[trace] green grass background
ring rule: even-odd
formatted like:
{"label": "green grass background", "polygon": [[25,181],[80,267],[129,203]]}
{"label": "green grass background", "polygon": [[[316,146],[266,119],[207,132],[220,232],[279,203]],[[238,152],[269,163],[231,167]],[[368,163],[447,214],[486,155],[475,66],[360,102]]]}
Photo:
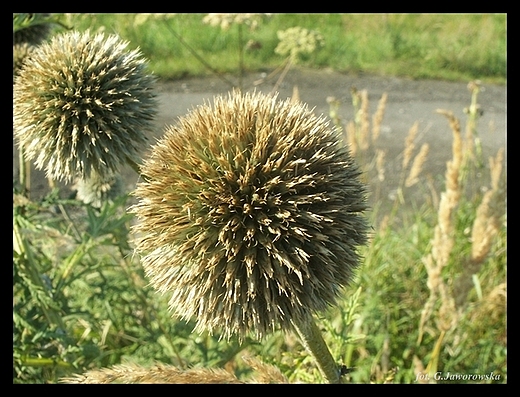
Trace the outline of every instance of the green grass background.
{"label": "green grass background", "polygon": [[[278,42],[277,31],[296,26],[318,31],[324,38],[324,46],[313,53],[300,59],[301,66],[313,68],[330,68],[337,71],[373,73],[387,75],[467,81],[477,78],[487,82],[504,83],[506,76],[506,14],[273,14],[263,19],[256,30],[243,29],[242,47],[251,39],[260,44],[260,48],[244,51],[244,69],[251,71],[278,67],[284,58],[274,52]],[[162,78],[177,78],[189,75],[207,74],[208,70],[175,36],[179,36],[203,58],[220,72],[236,73],[239,65],[239,53],[238,26],[232,26],[226,30],[203,23],[204,14],[186,14],[141,16],[133,14],[66,14],[61,20],[79,30],[88,29],[118,34],[131,42],[132,47],[139,47],[150,61],[152,69]]]}

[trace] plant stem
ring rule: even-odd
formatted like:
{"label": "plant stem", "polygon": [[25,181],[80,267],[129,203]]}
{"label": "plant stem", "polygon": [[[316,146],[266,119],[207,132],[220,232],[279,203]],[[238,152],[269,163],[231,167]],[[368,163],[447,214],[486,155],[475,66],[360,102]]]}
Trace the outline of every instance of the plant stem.
{"label": "plant stem", "polygon": [[275,93],[278,89],[286,75],[292,65],[292,59],[293,58],[289,57],[284,69],[283,70],[277,81],[271,91],[271,93]]}
{"label": "plant stem", "polygon": [[309,316],[307,322],[301,323],[292,322],[295,329],[301,340],[303,345],[307,350],[316,360],[319,370],[329,383],[334,384],[341,383],[340,369],[334,360],[312,316]]}
{"label": "plant stem", "polygon": [[25,197],[29,197],[30,187],[30,164],[27,160],[25,156],[25,151],[23,146],[20,146],[18,151],[19,155],[19,178],[20,184],[22,188],[22,193]]}

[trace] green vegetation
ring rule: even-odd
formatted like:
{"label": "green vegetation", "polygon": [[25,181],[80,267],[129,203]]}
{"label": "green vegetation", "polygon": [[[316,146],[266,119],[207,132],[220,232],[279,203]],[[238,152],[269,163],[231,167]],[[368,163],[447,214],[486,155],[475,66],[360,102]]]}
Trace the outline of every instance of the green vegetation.
{"label": "green vegetation", "polygon": [[176,14],[168,16],[155,15],[147,16],[131,14],[69,14],[61,17],[61,22],[80,30],[88,29],[118,34],[140,48],[151,63],[152,70],[161,78],[178,78],[190,75],[206,74],[210,72],[177,37],[194,50],[211,66],[222,73],[237,73],[240,63],[239,42],[244,50],[243,68],[252,71],[276,68],[285,59],[274,52],[279,40],[276,32],[297,26],[319,32],[324,39],[324,45],[317,51],[301,57],[301,66],[312,68],[331,68],[337,71],[371,73],[387,75],[466,81],[478,78],[485,82],[504,83],[506,78],[506,14],[273,14],[262,19],[254,31],[244,26],[241,33],[237,23],[225,29],[202,22],[205,14]]}
{"label": "green vegetation", "polygon": [[[504,150],[487,160],[478,149],[478,83],[473,83],[465,134],[449,110],[441,112],[453,134],[452,156],[444,175],[431,176],[444,181],[440,190],[430,185],[427,178],[417,178],[428,149],[414,147],[416,129],[412,126],[403,147],[400,185],[394,201],[375,208],[369,215],[373,229],[368,246],[360,248],[362,263],[353,282],[338,305],[319,315],[318,324],[335,360],[344,366],[346,383],[402,383],[429,382],[444,383],[507,383],[506,274],[506,231]],[[28,167],[21,150],[20,172],[13,184],[13,383],[56,383],[81,379],[107,383],[125,380],[103,370],[125,363],[135,382],[158,381],[149,375],[135,375],[155,364],[173,366],[198,384],[219,378],[244,381],[320,383],[324,381],[313,360],[292,333],[275,332],[260,341],[248,336],[244,341],[220,339],[221,334],[193,333],[195,319],[186,322],[170,316],[167,296],[153,290],[134,251],[133,216],[127,210],[136,200],[126,191],[95,206],[74,197],[65,197],[51,180],[47,196],[34,200],[28,188]],[[501,82],[505,81],[505,17],[501,15],[274,15],[260,23],[256,30],[241,33],[262,43],[261,50],[244,53],[245,68],[278,67],[285,60],[274,52],[278,42],[276,31],[297,25],[321,32],[325,46],[297,59],[305,66],[409,75],[414,64],[412,54],[432,54],[431,63],[422,77],[466,79],[472,77]],[[202,15],[175,15],[165,20],[122,15],[62,16],[58,22],[71,26],[121,33],[133,49],[139,45],[162,78],[209,72],[168,30],[167,22],[212,66],[223,72],[237,73],[239,64],[236,25],[227,30],[201,23]],[[386,171],[385,154],[377,139],[387,97],[381,98],[375,115],[368,115],[368,92],[351,92],[356,119],[344,123],[331,99],[331,118],[341,128],[369,186],[374,202],[383,201],[377,196]],[[472,191],[469,182],[477,176],[489,175],[489,187]],[[431,46],[429,51],[422,52],[423,45],[411,45],[421,37],[421,43],[448,42],[452,52]],[[154,370],[173,383],[182,381],[179,373],[161,367]],[[428,197],[420,207],[404,203],[418,192]],[[452,63],[462,47],[473,62]],[[350,33],[332,44],[331,37],[339,31]],[[220,372],[206,373],[204,369],[226,369],[227,378]],[[363,35],[378,29],[388,35]],[[385,68],[379,55],[388,50]],[[341,64],[355,58],[358,64]],[[337,55],[353,53],[356,57]]]}

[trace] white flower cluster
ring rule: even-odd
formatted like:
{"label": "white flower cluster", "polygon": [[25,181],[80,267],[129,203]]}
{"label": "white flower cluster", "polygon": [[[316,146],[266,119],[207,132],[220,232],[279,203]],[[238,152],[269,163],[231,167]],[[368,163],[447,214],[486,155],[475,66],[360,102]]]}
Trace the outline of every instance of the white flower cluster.
{"label": "white flower cluster", "polygon": [[245,24],[249,26],[251,30],[256,29],[260,22],[263,17],[272,15],[267,13],[210,13],[203,18],[203,23],[209,24],[212,26],[220,26],[222,30],[227,30],[231,25],[236,24]]}
{"label": "white flower cluster", "polygon": [[285,56],[289,55],[294,62],[296,60],[298,55],[302,53],[312,53],[317,48],[323,45],[324,41],[323,36],[318,32],[297,26],[278,31],[277,34],[280,41],[278,45],[275,49],[275,53]]}

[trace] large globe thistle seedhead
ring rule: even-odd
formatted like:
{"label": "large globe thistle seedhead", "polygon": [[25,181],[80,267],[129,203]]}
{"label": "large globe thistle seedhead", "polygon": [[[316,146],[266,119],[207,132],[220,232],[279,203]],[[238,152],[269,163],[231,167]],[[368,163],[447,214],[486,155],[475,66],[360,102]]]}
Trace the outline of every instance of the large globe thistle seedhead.
{"label": "large globe thistle seedhead", "polygon": [[139,202],[131,208],[139,220],[134,227],[137,251],[143,254],[142,264],[152,284],[159,292],[171,293],[170,308],[184,319],[197,318],[197,330],[222,329],[227,337],[236,334],[242,337],[253,330],[258,338],[276,328],[289,329],[292,321],[305,321],[312,312],[320,311],[336,301],[342,287],[348,284],[359,261],[356,248],[366,242],[367,224],[362,213],[367,208],[365,187],[359,180],[360,173],[338,133],[324,118],[315,116],[304,104],[277,100],[276,96],[233,93],[228,97],[217,97],[213,106],[206,104],[195,109],[166,130],[163,138],[154,145],[142,168],[144,179],[134,190]]}
{"label": "large globe thistle seedhead", "polygon": [[153,117],[156,111],[156,99],[152,91],[155,78],[146,72],[146,63],[138,50],[128,51],[126,42],[113,35],[106,37],[102,34],[92,35],[88,33],[70,32],[56,36],[49,42],[39,45],[24,64],[15,80],[13,91],[14,130],[20,145],[24,147],[27,157],[35,162],[37,168],[46,170],[47,176],[60,180],[71,180],[77,177],[88,178],[93,170],[100,177],[112,175],[127,160],[137,161],[140,148],[147,140],[147,132],[152,126]]}

